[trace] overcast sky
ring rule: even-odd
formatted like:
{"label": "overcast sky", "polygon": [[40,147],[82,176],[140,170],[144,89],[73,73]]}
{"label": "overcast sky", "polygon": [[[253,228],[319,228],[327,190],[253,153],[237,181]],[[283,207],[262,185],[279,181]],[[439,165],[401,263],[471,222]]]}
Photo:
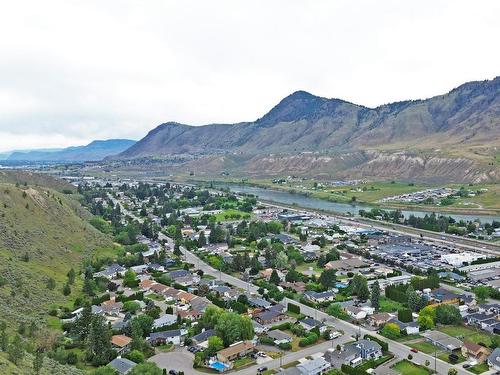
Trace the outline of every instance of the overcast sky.
{"label": "overcast sky", "polygon": [[23,148],[56,147],[85,144],[95,139],[120,138],[139,139],[161,122],[174,121],[196,125],[218,122],[250,121],[260,117],[285,96],[300,89],[325,97],[340,98],[371,107],[397,100],[424,98],[444,93],[466,81],[490,79],[500,74],[500,21],[500,1],[422,1],[290,0],[238,1],[96,0],[26,1],[3,1],[0,14],[0,151]]}

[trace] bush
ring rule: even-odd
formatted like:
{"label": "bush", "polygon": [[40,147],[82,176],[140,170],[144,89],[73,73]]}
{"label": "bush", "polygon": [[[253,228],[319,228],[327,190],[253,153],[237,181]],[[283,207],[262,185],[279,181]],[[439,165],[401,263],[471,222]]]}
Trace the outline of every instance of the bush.
{"label": "bush", "polygon": [[405,309],[407,308],[398,310],[398,319],[402,322],[407,323],[412,321],[413,320],[412,315],[412,311],[409,309]]}
{"label": "bush", "polygon": [[270,330],[277,330],[275,329],[283,330],[287,330],[291,329],[291,323],[289,322],[285,322],[287,323],[278,324],[280,325],[275,325],[270,328]]}
{"label": "bush", "polygon": [[292,344],[287,342],[288,343],[281,343],[278,345],[280,349],[285,350],[291,350],[292,348]]}
{"label": "bush", "polygon": [[319,336],[315,333],[310,333],[309,335],[299,341],[299,346],[302,347],[308,346],[313,344],[317,342],[319,338]]}
{"label": "bush", "polygon": [[136,363],[143,363],[145,358],[144,354],[141,351],[137,350],[132,350],[131,352],[126,355],[126,358]]}
{"label": "bush", "polygon": [[266,337],[261,337],[259,340],[261,344],[270,345],[274,345],[274,340],[272,338]]}

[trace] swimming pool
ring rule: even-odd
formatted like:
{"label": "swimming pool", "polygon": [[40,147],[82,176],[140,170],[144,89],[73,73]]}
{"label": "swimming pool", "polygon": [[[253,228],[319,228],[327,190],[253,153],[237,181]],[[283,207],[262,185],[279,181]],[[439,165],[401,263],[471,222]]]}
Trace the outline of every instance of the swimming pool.
{"label": "swimming pool", "polygon": [[210,367],[220,372],[222,372],[229,368],[230,367],[221,362],[217,361],[210,364]]}

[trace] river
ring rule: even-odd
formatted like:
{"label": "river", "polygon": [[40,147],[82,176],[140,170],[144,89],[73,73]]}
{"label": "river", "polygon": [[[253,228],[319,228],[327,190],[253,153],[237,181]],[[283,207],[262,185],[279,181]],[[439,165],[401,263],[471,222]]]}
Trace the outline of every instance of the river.
{"label": "river", "polygon": [[[371,210],[373,206],[358,203],[354,204],[332,202],[316,198],[303,195],[298,193],[296,194],[280,190],[269,189],[241,184],[233,184],[217,183],[213,186],[228,188],[234,192],[239,193],[253,194],[259,197],[260,199],[288,205],[294,205],[305,208],[318,209],[340,214],[347,214],[349,213],[357,215],[360,209]],[[490,224],[493,220],[500,221],[500,216],[486,215],[476,215],[449,213],[442,213],[444,215],[453,217],[457,221],[463,220],[470,221],[478,219],[483,223],[489,222]],[[402,210],[403,215],[406,217],[413,215],[417,217],[422,217],[430,212],[426,211],[412,210]]]}

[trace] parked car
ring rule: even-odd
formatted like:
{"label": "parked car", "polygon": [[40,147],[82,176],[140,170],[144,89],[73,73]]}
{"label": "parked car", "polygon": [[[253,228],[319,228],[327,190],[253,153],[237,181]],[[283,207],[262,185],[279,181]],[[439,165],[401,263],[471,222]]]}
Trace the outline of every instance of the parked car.
{"label": "parked car", "polygon": [[265,366],[261,366],[263,367],[258,368],[257,372],[260,373],[261,373],[268,370],[269,369]]}
{"label": "parked car", "polygon": [[414,353],[418,353],[418,350],[414,348],[413,347],[410,351]]}
{"label": "parked car", "polygon": [[467,363],[465,365],[464,363],[462,367],[465,369],[466,369],[470,367],[471,367],[471,365]]}
{"label": "parked car", "polygon": [[172,369],[172,370],[169,371],[169,375],[178,375],[178,372],[177,371]]}

